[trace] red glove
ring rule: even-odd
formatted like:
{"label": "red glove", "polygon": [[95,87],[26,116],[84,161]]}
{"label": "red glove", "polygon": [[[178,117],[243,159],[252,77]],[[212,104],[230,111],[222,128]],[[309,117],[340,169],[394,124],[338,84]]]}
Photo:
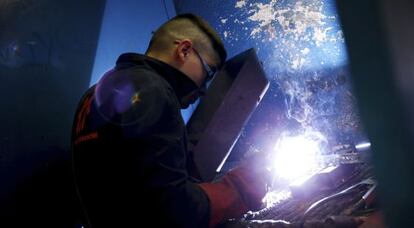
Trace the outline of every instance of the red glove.
{"label": "red glove", "polygon": [[261,208],[263,198],[266,192],[266,184],[269,177],[268,172],[262,164],[255,159],[251,159],[246,161],[238,167],[232,170],[225,175],[219,181],[212,183],[203,183],[199,185],[207,195],[210,201],[210,219],[209,226],[214,227],[224,220],[241,216],[249,210],[257,210]]}

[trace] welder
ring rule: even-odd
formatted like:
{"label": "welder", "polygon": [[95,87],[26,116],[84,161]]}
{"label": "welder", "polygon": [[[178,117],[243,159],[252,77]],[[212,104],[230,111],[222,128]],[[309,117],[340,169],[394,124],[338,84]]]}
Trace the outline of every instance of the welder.
{"label": "welder", "polygon": [[172,18],[155,31],[145,54],[127,53],[120,55],[113,69],[104,74],[98,83],[87,90],[81,100],[76,112],[72,133],[73,170],[78,194],[84,211],[84,222],[86,227],[138,227],[150,223],[152,227],[213,227],[229,218],[240,216],[249,210],[258,210],[265,192],[267,172],[264,166],[247,160],[213,183],[203,183],[195,181],[188,169],[192,163],[191,156],[187,150],[187,142],[185,125],[179,111],[187,107],[203,94],[207,82],[211,80],[226,60],[226,52],[222,41],[216,31],[200,17],[192,14],[183,14]]}

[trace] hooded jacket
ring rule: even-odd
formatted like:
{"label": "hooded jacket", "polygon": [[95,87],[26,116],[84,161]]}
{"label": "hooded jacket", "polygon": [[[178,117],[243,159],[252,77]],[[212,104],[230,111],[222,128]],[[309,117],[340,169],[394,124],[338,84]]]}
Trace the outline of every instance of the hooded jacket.
{"label": "hooded jacket", "polygon": [[115,68],[106,73],[99,82],[88,90],[81,100],[76,113],[72,133],[73,168],[78,192],[86,214],[87,223],[93,227],[138,227],[143,224],[144,219],[157,227],[202,227],[208,225],[209,211],[209,202],[207,196],[197,183],[192,182],[187,171],[188,157],[185,125],[180,114],[181,101],[199,87],[181,72],[167,64],[146,56],[127,52],[118,58]]}
{"label": "hooded jacket", "polygon": [[104,75],[99,82],[88,90],[83,97],[76,112],[72,133],[73,168],[77,189],[85,214],[85,221],[88,227],[96,228],[105,227],[139,227],[149,223],[151,227],[212,227],[227,219],[239,216],[251,209],[258,209],[265,192],[265,179],[261,169],[249,162],[231,171],[214,183],[196,183],[189,173],[193,165],[191,157],[187,149],[187,139],[185,125],[181,117],[180,108],[185,106],[191,96],[199,89],[194,82],[181,72],[167,64],[149,57],[132,53],[127,53],[120,56],[115,67]]}

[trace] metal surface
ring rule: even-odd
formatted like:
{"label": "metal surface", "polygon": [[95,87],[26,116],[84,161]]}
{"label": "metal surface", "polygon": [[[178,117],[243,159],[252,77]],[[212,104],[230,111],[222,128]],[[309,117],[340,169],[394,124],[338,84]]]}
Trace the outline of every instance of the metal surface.
{"label": "metal surface", "polygon": [[241,133],[243,127],[261,100],[269,85],[269,83],[253,48],[249,50],[238,55],[228,61],[221,72],[217,76],[212,83],[207,94],[203,99],[187,125],[190,142],[190,149],[193,153],[195,164],[203,181],[208,181],[212,180],[226,159]]}
{"label": "metal surface", "polygon": [[244,216],[244,220],[277,220],[281,219],[293,223],[303,222],[313,220],[323,220],[331,216],[347,216],[348,209],[353,207],[366,193],[374,183],[372,180],[373,177],[372,166],[366,163],[356,164],[357,167],[351,172],[346,173],[350,177],[341,185],[328,191],[325,190],[317,191],[305,197],[299,197],[294,195],[271,206],[263,209],[261,211],[249,213]]}

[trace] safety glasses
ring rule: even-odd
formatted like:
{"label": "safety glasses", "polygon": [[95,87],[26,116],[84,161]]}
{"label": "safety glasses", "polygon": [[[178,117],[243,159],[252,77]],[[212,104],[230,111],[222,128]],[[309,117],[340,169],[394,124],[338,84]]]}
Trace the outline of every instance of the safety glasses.
{"label": "safety glasses", "polygon": [[200,60],[205,71],[206,71],[207,75],[205,82],[206,83],[212,80],[214,77],[217,71],[218,70],[213,67],[210,67],[195,48],[193,48],[194,51]]}

